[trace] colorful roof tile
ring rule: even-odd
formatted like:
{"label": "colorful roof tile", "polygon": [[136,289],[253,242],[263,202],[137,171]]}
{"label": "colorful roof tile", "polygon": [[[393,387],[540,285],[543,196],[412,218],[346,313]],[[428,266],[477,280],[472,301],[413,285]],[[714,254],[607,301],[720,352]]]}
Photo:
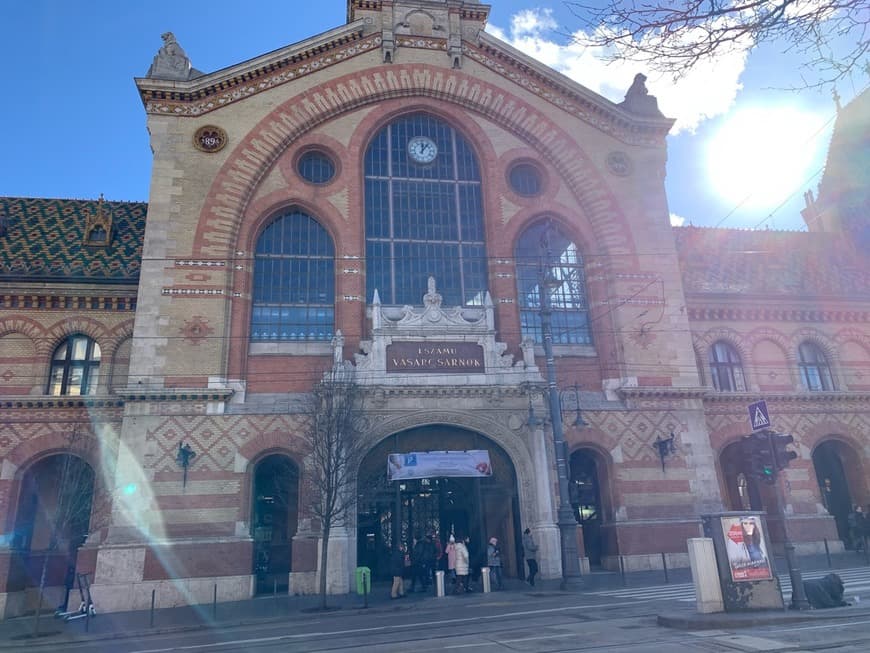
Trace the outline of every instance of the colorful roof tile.
{"label": "colorful roof tile", "polygon": [[[140,270],[147,209],[147,203],[55,199],[0,197],[0,279],[24,281],[138,283]],[[100,211],[111,216],[111,230],[104,245],[85,241],[88,224]]]}

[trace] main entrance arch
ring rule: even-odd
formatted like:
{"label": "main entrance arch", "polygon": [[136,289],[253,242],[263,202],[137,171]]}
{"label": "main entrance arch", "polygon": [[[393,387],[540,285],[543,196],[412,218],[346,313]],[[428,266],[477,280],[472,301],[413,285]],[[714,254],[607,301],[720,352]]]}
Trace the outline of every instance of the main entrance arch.
{"label": "main entrance arch", "polygon": [[848,515],[852,508],[853,503],[861,503],[866,494],[865,482],[866,477],[861,468],[860,457],[851,446],[837,439],[828,439],[817,446],[812,453],[812,459],[823,503],[830,514],[834,517],[839,537],[847,548],[852,548],[856,545],[852,540],[848,524]]}
{"label": "main entrance arch", "polygon": [[[444,543],[452,532],[457,536],[468,535],[471,539],[472,565],[479,568],[488,538],[494,536],[500,540],[505,576],[522,576],[521,535],[516,471],[507,453],[493,441],[477,432],[449,425],[428,425],[402,431],[385,438],[368,453],[361,464],[358,485],[357,564],[371,568],[374,578],[388,578],[390,550],[400,542],[409,546],[414,538],[434,530]],[[421,451],[459,451],[485,448],[489,452],[493,473],[487,478],[429,478],[388,482],[386,471],[388,454]]]}

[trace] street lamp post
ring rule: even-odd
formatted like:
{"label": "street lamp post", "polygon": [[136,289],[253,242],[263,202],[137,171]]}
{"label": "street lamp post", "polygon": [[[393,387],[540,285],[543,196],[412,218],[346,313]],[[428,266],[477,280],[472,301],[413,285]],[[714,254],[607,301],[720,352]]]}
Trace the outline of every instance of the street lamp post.
{"label": "street lamp post", "polygon": [[569,481],[567,466],[567,449],[564,437],[559,391],[557,387],[552,338],[552,307],[549,294],[554,282],[549,269],[549,255],[546,260],[539,289],[541,329],[545,358],[549,405],[556,461],[559,495],[557,522],[560,533],[562,568],[562,589],[575,589],[582,585],[577,545],[577,523],[570,504]]}

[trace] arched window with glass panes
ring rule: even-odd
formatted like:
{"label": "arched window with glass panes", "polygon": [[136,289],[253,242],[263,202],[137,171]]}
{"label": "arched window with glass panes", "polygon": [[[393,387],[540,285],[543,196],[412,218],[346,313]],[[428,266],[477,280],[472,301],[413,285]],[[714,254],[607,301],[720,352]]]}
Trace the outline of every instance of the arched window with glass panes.
{"label": "arched window with glass panes", "polygon": [[293,209],[279,215],[267,225],[260,235],[255,248],[253,302],[251,325],[251,342],[278,341],[330,341],[334,334],[334,246],[331,237],[319,223],[306,213]]}
{"label": "arched window with glass panes", "polygon": [[376,289],[382,303],[393,305],[420,305],[430,276],[435,278],[438,290],[446,306],[471,306],[483,304],[487,288],[487,273],[480,171],[476,155],[467,140],[449,124],[429,114],[417,113],[398,118],[379,130],[366,150],[364,160],[367,299],[371,300]]}
{"label": "arched window with glass panes", "polygon": [[552,222],[542,221],[531,226],[521,234],[515,249],[517,288],[522,334],[523,338],[531,337],[537,344],[543,341],[541,326],[541,285],[547,288],[550,301],[553,345],[587,345],[592,343],[583,260],[575,243]]}
{"label": "arched window with glass panes", "polygon": [[800,376],[804,389],[811,391],[830,391],[835,389],[829,361],[818,344],[810,341],[804,341],[798,348]]}
{"label": "arched window with glass panes", "polygon": [[66,338],[55,350],[52,357],[50,377],[47,391],[49,395],[71,395],[75,396],[96,394],[99,378],[101,354],[100,346],[90,337],[80,334],[74,334]]}
{"label": "arched window with glass panes", "polygon": [[717,341],[709,348],[709,363],[710,373],[714,388],[719,391],[728,392],[745,391],[746,388],[741,358],[734,346],[725,341]]}

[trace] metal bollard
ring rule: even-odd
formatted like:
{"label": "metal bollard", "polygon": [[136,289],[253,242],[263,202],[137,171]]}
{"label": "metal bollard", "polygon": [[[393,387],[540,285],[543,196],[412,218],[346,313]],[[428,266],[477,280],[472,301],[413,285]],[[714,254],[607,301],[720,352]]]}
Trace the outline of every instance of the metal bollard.
{"label": "metal bollard", "polygon": [[624,558],[621,554],[619,557],[619,564],[623,587],[627,585],[626,574],[625,569]]}
{"label": "metal bollard", "polygon": [[666,556],[664,552],[661,553],[662,565],[663,563],[664,579],[666,584],[669,584],[669,577],[668,572],[667,561]]}
{"label": "metal bollard", "polygon": [[154,624],[155,600],[156,594],[156,590],[152,588],[151,600],[150,619],[149,621],[152,628]]}
{"label": "metal bollard", "polygon": [[827,538],[824,539],[824,544],[827,562],[827,565],[829,569],[832,567],[832,562]]}
{"label": "metal bollard", "polygon": [[491,592],[490,573],[489,567],[482,567],[481,572],[482,592],[487,593]]}
{"label": "metal bollard", "polygon": [[435,597],[445,597],[445,583],[444,579],[445,575],[445,571],[439,570],[435,572]]}

